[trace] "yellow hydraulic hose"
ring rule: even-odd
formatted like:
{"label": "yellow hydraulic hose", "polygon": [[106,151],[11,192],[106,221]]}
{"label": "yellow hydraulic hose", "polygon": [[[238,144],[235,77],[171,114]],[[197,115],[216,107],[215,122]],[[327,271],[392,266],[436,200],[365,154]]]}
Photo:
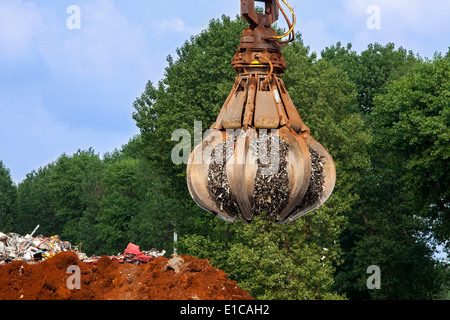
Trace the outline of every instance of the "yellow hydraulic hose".
{"label": "yellow hydraulic hose", "polygon": [[282,0],[286,6],[290,9],[291,12],[293,17],[293,21],[292,26],[290,23],[286,15],[279,2],[279,0],[276,0],[278,6],[282,12],[287,22],[290,27],[289,31],[285,34],[280,36],[275,36],[268,39],[281,39],[291,34],[294,30],[296,22],[296,18],[295,13],[292,7],[284,0]]}

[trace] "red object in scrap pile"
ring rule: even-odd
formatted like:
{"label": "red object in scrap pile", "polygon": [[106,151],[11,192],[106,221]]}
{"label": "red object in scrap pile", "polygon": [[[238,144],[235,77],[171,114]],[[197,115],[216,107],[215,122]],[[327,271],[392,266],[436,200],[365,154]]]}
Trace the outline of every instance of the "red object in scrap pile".
{"label": "red object in scrap pile", "polygon": [[[147,255],[140,251],[140,247],[132,243],[129,243],[123,254],[116,256],[109,256],[110,260],[115,261],[122,263],[126,262],[136,264],[147,263],[153,260],[155,257]],[[89,265],[96,265],[100,259],[100,257],[94,257],[87,259],[83,260],[83,263]]]}
{"label": "red object in scrap pile", "polygon": [[148,256],[140,251],[140,247],[134,244],[131,243],[130,242],[124,252],[124,259],[126,262],[139,263],[146,263],[154,259],[152,256]]}

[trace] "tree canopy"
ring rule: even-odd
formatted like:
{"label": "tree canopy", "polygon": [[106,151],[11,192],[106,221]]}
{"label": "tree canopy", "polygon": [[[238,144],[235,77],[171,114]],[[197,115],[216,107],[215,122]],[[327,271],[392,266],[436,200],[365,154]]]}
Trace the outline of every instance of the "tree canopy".
{"label": "tree canopy", "polygon": [[4,166],[3,161],[0,160],[0,228],[13,228],[13,221],[15,213],[16,207],[17,190],[15,185],[12,180],[9,169]]}

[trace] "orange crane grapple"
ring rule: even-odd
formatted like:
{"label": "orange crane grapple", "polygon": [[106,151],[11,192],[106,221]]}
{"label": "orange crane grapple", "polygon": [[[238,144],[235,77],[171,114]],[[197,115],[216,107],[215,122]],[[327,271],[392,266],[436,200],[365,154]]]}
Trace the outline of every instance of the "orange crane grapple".
{"label": "orange crane grapple", "polygon": [[[269,215],[278,224],[290,222],[317,208],[327,200],[334,189],[336,178],[335,164],[329,152],[310,135],[310,130],[303,122],[289,95],[281,76],[286,69],[286,63],[281,52],[281,47],[293,40],[293,31],[295,24],[295,15],[291,7],[283,0],[292,12],[294,19],[292,25],[277,0],[262,0],[265,4],[264,13],[258,13],[255,9],[255,0],[241,0],[241,15],[249,23],[249,27],[243,31],[240,45],[231,62],[238,73],[233,87],[209,133],[192,153],[187,166],[187,182],[190,193],[195,202],[205,210],[229,222],[241,220],[250,224],[255,216],[261,214]],[[288,22],[290,30],[286,35],[279,36],[271,26],[278,19],[280,10]],[[290,39],[286,41],[280,40],[289,35]]]}

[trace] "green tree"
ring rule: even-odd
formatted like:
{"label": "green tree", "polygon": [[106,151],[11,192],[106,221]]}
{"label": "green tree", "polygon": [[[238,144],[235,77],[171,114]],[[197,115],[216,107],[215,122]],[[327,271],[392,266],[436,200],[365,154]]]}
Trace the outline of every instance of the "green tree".
{"label": "green tree", "polygon": [[388,43],[385,47],[377,43],[368,45],[368,48],[359,54],[353,50],[351,43],[345,47],[344,48],[340,42],[324,49],[321,54],[323,58],[342,68],[348,74],[349,78],[355,86],[358,94],[357,99],[357,109],[364,113],[369,113],[373,110],[374,104],[374,98],[379,94],[385,92],[385,87],[388,82],[398,79],[409,72],[413,66],[417,63],[418,59],[413,53],[401,47],[396,50],[394,43]]}
{"label": "green tree", "polygon": [[[344,253],[344,264],[339,267],[336,277],[336,286],[339,291],[345,292],[350,299],[430,299],[437,292],[439,279],[433,258],[433,251],[428,244],[430,231],[425,222],[416,215],[418,209],[411,194],[403,190],[400,173],[392,170],[373,168],[368,172],[361,184],[360,197],[356,210],[352,210],[348,216],[349,224],[341,238],[341,242]],[[381,268],[381,290],[368,290],[366,283],[368,276],[365,272],[370,265],[375,265]]]}
{"label": "green tree", "polygon": [[401,178],[405,191],[412,193],[426,218],[432,218],[433,224],[434,236],[442,242],[448,241],[450,237],[450,143],[450,98],[450,58],[436,55],[433,60],[425,61],[419,65],[408,75],[388,86],[387,93],[376,98],[372,121],[372,126],[379,128],[374,139],[374,145],[381,153],[390,158],[395,159],[389,169],[402,172]]}
{"label": "green tree", "polygon": [[8,232],[8,230],[12,230],[14,226],[15,215],[16,211],[17,188],[12,180],[9,169],[4,166],[3,161],[0,160],[0,230],[4,230],[4,232]]}
{"label": "green tree", "polygon": [[[336,278],[337,288],[353,299],[432,299],[439,291],[441,278],[433,258],[433,249],[430,243],[436,238],[445,242],[448,238],[448,214],[445,203],[448,199],[448,115],[448,98],[448,61],[439,57],[432,61],[425,62],[418,60],[410,71],[401,77],[388,80],[385,86],[374,99],[374,106],[371,114],[366,119],[373,136],[369,144],[371,165],[361,182],[360,193],[360,200],[354,210],[349,212],[349,225],[341,237],[345,263],[339,267]],[[377,264],[382,270],[382,290],[368,291],[365,284],[366,267]]]}
{"label": "green tree", "polygon": [[435,299],[444,300],[450,300],[450,261],[448,260],[446,261],[441,261],[438,266],[438,269],[440,273],[442,281],[441,285],[441,289],[440,294],[436,295]]}
{"label": "green tree", "polygon": [[179,217],[194,205],[187,203],[186,199],[177,197],[178,192],[174,189],[171,183],[172,179],[159,173],[156,166],[143,158],[141,153],[143,149],[141,136],[137,135],[119,150],[115,150],[111,153],[105,154],[103,162],[105,166],[103,183],[104,189],[104,195],[101,201],[100,213],[97,218],[100,242],[104,245],[103,249],[107,252],[116,252],[122,250],[126,246],[128,241],[135,243],[146,249],[154,248],[158,250],[166,250],[170,255],[173,251],[174,245],[173,239],[174,231],[184,235],[186,229],[195,230],[196,226],[195,218],[191,216]]}
{"label": "green tree", "polygon": [[99,155],[95,154],[94,150],[90,149],[86,151],[79,151],[70,157],[64,154],[55,162],[54,175],[48,190],[54,194],[55,212],[56,216],[64,222],[64,226],[60,235],[75,245],[83,242],[83,251],[89,254],[95,254],[104,244],[97,242],[98,229],[96,223],[96,218],[100,210],[100,203],[104,192],[102,183],[104,167]]}
{"label": "green tree", "polygon": [[106,254],[116,254],[126,248],[129,240],[128,235],[130,221],[133,216],[137,214],[139,206],[137,176],[138,160],[129,158],[124,158],[119,160],[110,162],[104,165],[103,177],[102,184],[103,194],[99,204],[100,208],[98,214],[95,218],[97,223],[96,226],[98,233],[97,238],[102,245],[102,251]]}
{"label": "green tree", "polygon": [[27,174],[26,178],[18,185],[18,207],[16,228],[17,226],[17,232],[25,234],[29,233],[38,225],[40,224],[39,233],[46,235],[53,235],[60,234],[63,228],[64,222],[56,216],[56,210],[54,194],[49,187],[52,183],[54,164],[49,164],[44,167]]}
{"label": "green tree", "polygon": [[158,250],[165,250],[172,253],[175,245],[173,242],[173,235],[176,229],[176,221],[180,219],[178,216],[186,211],[184,204],[185,200],[176,198],[172,194],[171,180],[161,175],[153,168],[147,165],[145,160],[141,160],[139,168],[138,181],[140,187],[138,192],[139,200],[139,208],[135,215],[132,217],[129,230],[130,240],[141,245],[149,249],[154,248]]}
{"label": "green tree", "polygon": [[211,236],[205,237],[198,235],[193,235],[183,238],[182,245],[187,247],[190,254],[211,260],[213,265],[226,271],[228,275],[257,299],[295,300],[316,299],[340,299],[344,297],[333,292],[333,274],[336,264],[339,260],[340,250],[339,246],[334,239],[338,237],[342,226],[342,219],[330,217],[326,210],[320,210],[314,214],[286,225],[278,226],[265,217],[256,217],[251,226],[241,223],[226,226],[224,222],[218,220],[216,228],[220,227],[228,231],[228,242],[223,239],[215,239]]}

